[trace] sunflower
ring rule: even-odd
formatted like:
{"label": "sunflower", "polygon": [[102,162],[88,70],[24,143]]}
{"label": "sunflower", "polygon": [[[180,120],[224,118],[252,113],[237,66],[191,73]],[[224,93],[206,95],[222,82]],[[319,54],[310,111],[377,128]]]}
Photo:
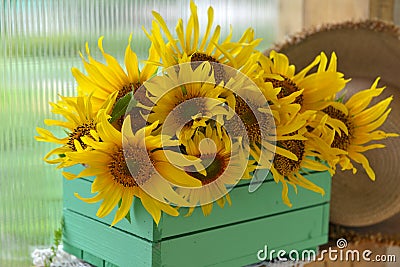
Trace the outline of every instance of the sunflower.
{"label": "sunflower", "polygon": [[[129,38],[128,45],[125,51],[125,61],[126,73],[115,58],[105,52],[103,48],[103,36],[98,39],[98,46],[106,62],[107,66],[91,57],[87,42],[86,45],[86,53],[89,61],[84,59],[83,55],[81,54],[82,59],[87,75],[84,75],[81,71],[76,68],[72,68],[72,73],[78,84],[78,92],[84,95],[89,94],[93,94],[92,101],[94,110],[98,110],[110,94],[114,92],[118,92],[116,102],[131,92],[135,93],[145,81],[151,78],[156,72],[158,67],[153,64],[146,63],[140,71],[137,55],[131,49],[131,45],[132,34]],[[160,60],[153,46],[150,46],[147,62]],[[143,90],[141,94],[135,94],[135,99],[148,105],[148,101]],[[118,126],[119,130],[122,124],[122,119]],[[138,113],[135,119],[141,119]]]}
{"label": "sunflower", "polygon": [[209,123],[207,126],[197,128],[193,138],[185,141],[185,146],[184,150],[187,155],[193,156],[201,159],[206,172],[202,173],[190,166],[185,168],[187,174],[201,182],[202,187],[193,188],[195,187],[178,188],[177,192],[182,196],[191,204],[188,215],[191,215],[196,205],[200,205],[205,216],[211,213],[214,200],[222,209],[227,201],[231,205],[230,197],[228,193],[228,189],[233,187],[241,178],[248,169],[247,162],[247,158],[239,142],[232,142],[224,128],[219,126],[213,127]]}
{"label": "sunflower", "polygon": [[[208,7],[208,21],[206,29],[203,36],[201,38],[197,11],[197,7],[192,0],[190,6],[191,15],[187,23],[186,29],[184,29],[182,18],[178,22],[176,28],[177,39],[174,38],[161,15],[153,10],[153,15],[156,21],[153,21],[151,33],[146,33],[151,41],[162,60],[162,66],[167,67],[186,62],[206,61],[225,64],[239,70],[243,66],[254,51],[255,47],[260,43],[261,39],[254,40],[254,31],[250,28],[245,31],[240,39],[236,42],[231,42],[232,34],[232,30],[224,41],[220,42],[220,25],[216,26],[212,31],[214,15],[214,11],[212,7]],[[224,73],[216,71],[216,75],[222,75],[216,80],[222,80]],[[164,32],[168,42],[164,42],[162,32]]]}
{"label": "sunflower", "polygon": [[[180,132],[185,133],[187,137],[182,139],[190,138],[195,129],[199,126],[205,126],[205,121],[212,119],[222,122],[222,116],[229,116],[230,112],[225,105],[234,106],[233,92],[220,85],[216,86],[212,68],[210,62],[203,62],[199,67],[193,70],[190,63],[183,63],[179,65],[179,70],[175,67],[170,67],[164,71],[164,75],[155,77],[144,84],[148,92],[152,95],[148,98],[153,102],[154,106],[147,108],[152,112],[145,118],[150,124],[159,120],[163,131],[172,136],[175,135],[179,138]],[[191,128],[193,131],[186,131]]]}
{"label": "sunflower", "polygon": [[[281,110],[280,115],[285,116],[289,111],[290,115],[295,115],[296,107],[290,107],[291,104],[296,104],[300,105],[300,113],[309,110],[314,110],[319,111],[329,105],[335,105],[333,100],[330,104],[325,100],[343,89],[345,85],[349,80],[345,80],[342,73],[337,72],[337,59],[335,53],[332,53],[331,58],[328,65],[328,60],[326,56],[323,52],[318,56],[307,66],[295,75],[295,66],[289,64],[289,60],[286,55],[271,51],[269,57],[262,55],[259,59],[260,65],[263,71],[262,77],[264,82],[273,84],[273,88],[278,88],[279,92],[275,99],[270,100]],[[292,103],[288,103],[286,97],[296,93],[296,97]],[[270,88],[260,87],[264,90],[270,90]],[[312,73],[309,72],[313,69],[317,70]]]}
{"label": "sunflower", "polygon": [[[238,90],[234,90],[236,94],[235,110],[236,116],[232,117],[229,126],[234,126],[228,130],[233,133],[233,136],[241,136],[247,134],[247,139],[243,139],[242,143],[245,149],[249,149],[251,156],[257,163],[259,168],[265,168],[269,169],[274,153],[296,160],[296,155],[288,150],[276,145],[276,142],[287,139],[287,135],[299,129],[306,123],[305,116],[299,117],[294,117],[290,120],[284,121],[275,120],[274,110],[271,110],[267,100],[254,84],[248,79],[246,83],[238,85]],[[293,134],[290,138],[303,140],[306,138],[302,135]],[[244,134],[241,133],[241,129],[237,127],[242,125],[245,129]]]}
{"label": "sunflower", "polygon": [[386,147],[382,144],[377,143],[366,145],[371,141],[381,140],[390,137],[397,137],[398,133],[386,133],[381,130],[377,130],[385,121],[392,108],[388,108],[393,98],[393,96],[387,98],[370,107],[368,107],[373,99],[378,96],[384,91],[385,87],[377,88],[379,78],[377,78],[370,88],[365,90],[360,91],[351,96],[344,104],[337,102],[336,106],[329,106],[322,110],[333,119],[340,121],[346,126],[346,131],[336,132],[331,133],[332,138],[331,143],[332,147],[340,149],[348,153],[342,153],[336,161],[331,161],[332,165],[340,164],[343,170],[352,170],[354,174],[357,170],[353,165],[351,161],[361,164],[371,180],[375,180],[375,174],[369,163],[368,159],[361,153],[369,150]]}
{"label": "sunflower", "polygon": [[[76,162],[65,156],[66,152],[76,151],[76,141],[84,148],[88,146],[82,142],[82,138],[86,136],[93,138],[92,131],[95,130],[98,122],[97,112],[92,107],[92,97],[91,93],[88,97],[84,96],[72,97],[61,97],[61,100],[56,103],[49,103],[53,108],[51,113],[62,115],[67,121],[62,121],[50,119],[44,121],[47,126],[57,126],[63,128],[68,135],[65,137],[59,138],[55,136],[49,131],[45,129],[37,127],[36,129],[40,136],[35,136],[35,140],[47,142],[55,143],[61,146],[54,149],[45,155],[44,159],[47,163],[54,164],[58,164],[58,168],[64,168],[76,164]],[[111,93],[100,108],[104,110],[108,115],[111,111],[115,101],[116,93],[112,94]],[[60,156],[55,159],[48,159],[54,155]]]}
{"label": "sunflower", "polygon": [[[315,118],[316,111],[307,111],[297,115],[287,122],[280,122],[284,125],[277,125],[277,132],[282,133],[276,144],[280,149],[291,152],[296,158],[290,158],[276,152],[271,169],[275,182],[281,182],[283,187],[282,194],[282,199],[286,205],[291,206],[291,203],[288,197],[288,184],[292,185],[297,193],[297,185],[318,193],[324,194],[324,190],[307,179],[303,174],[309,171],[328,171],[332,174],[334,173],[331,167],[316,159],[333,160],[340,150],[333,148],[322,139],[308,132],[307,125]],[[285,132],[281,132],[280,128],[285,129]],[[291,125],[296,125],[295,129]]]}
{"label": "sunflower", "polygon": [[122,133],[114,128],[108,121],[108,117],[102,109],[99,116],[100,121],[97,127],[98,138],[94,139],[82,137],[84,143],[91,146],[93,150],[85,150],[78,144],[77,152],[70,152],[66,155],[76,162],[84,164],[87,168],[77,175],[64,172],[64,176],[68,179],[89,176],[96,176],[92,185],[92,192],[97,194],[91,198],[83,198],[76,194],[77,197],[88,203],[102,202],[96,215],[101,218],[107,215],[121,202],[112,223],[114,225],[126,216],[133,202],[134,197],[139,198],[144,207],[152,216],[155,222],[159,223],[162,211],[174,216],[179,214],[176,208],[170,205],[183,205],[187,203],[179,197],[172,188],[172,184],[168,182],[168,179],[174,180],[179,186],[201,186],[200,182],[188,175],[183,171],[167,161],[166,153],[170,158],[175,156],[175,152],[162,150],[163,145],[175,145],[175,141],[166,141],[167,137],[159,135],[155,136],[151,135],[152,131],[157,127],[157,122],[147,126],[133,133],[130,127],[130,116],[125,119]]}

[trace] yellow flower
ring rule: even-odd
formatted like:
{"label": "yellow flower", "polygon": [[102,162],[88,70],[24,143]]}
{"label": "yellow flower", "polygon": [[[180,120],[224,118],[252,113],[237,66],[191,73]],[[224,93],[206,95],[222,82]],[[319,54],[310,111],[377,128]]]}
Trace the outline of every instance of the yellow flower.
{"label": "yellow flower", "polygon": [[150,124],[158,120],[162,126],[163,131],[169,135],[179,137],[181,132],[186,134],[186,139],[191,137],[195,129],[199,126],[205,126],[205,121],[212,118],[222,123],[222,116],[229,116],[229,110],[223,105],[233,106],[233,93],[229,90],[222,86],[216,86],[212,68],[209,62],[203,62],[199,67],[193,70],[190,63],[183,63],[179,65],[179,71],[175,67],[171,67],[165,70],[164,75],[155,77],[149,81],[145,83],[146,90],[153,96],[148,97],[155,105],[147,108],[152,112],[145,118]]}
{"label": "yellow flower", "polygon": [[[247,140],[243,140],[243,146],[250,151],[251,157],[259,164],[258,168],[265,168],[269,169],[274,153],[296,160],[298,159],[295,154],[279,146],[276,146],[276,142],[282,140],[286,140],[288,135],[304,126],[306,120],[301,117],[295,117],[291,120],[283,121],[275,120],[274,111],[269,108],[266,98],[264,98],[262,93],[252,86],[246,86],[247,82],[245,85],[239,86],[239,90],[233,90],[238,94],[236,95],[235,110],[236,116],[231,119],[229,124],[234,126],[230,129],[234,136],[238,136],[247,134]],[[302,135],[293,134],[290,138],[303,140],[306,138]],[[242,135],[239,127],[242,122],[246,132]]]}
{"label": "yellow flower", "polygon": [[[308,110],[321,110],[330,104],[335,105],[335,103],[327,103],[326,99],[328,99],[333,95],[342,90],[348,80],[343,79],[343,74],[337,71],[336,56],[333,52],[329,63],[326,55],[323,53],[316,57],[313,62],[299,72],[295,74],[295,66],[289,64],[289,60],[286,55],[271,51],[269,57],[264,56],[260,56],[259,60],[262,69],[264,73],[262,77],[266,83],[272,83],[273,87],[280,89],[275,99],[270,99],[281,111],[280,115],[283,116],[289,111],[291,115],[295,114],[296,107],[287,107],[291,104],[298,104],[301,112]],[[286,98],[292,94],[298,94],[292,103],[288,103]],[[309,72],[316,67],[316,71],[311,73]],[[265,93],[273,97],[275,94]]]}
{"label": "yellow flower", "polygon": [[[324,86],[323,79],[334,80],[333,87],[329,92],[328,97],[336,90],[341,90],[344,83],[342,75],[336,72],[336,63],[334,55],[328,68],[325,55],[321,54],[312,64],[295,76],[294,66],[289,64],[287,57],[272,51],[270,58],[261,55],[259,59],[262,70],[259,74],[256,70],[252,79],[259,87],[264,97],[256,96],[236,98],[236,112],[244,123],[249,138],[251,155],[257,162],[257,169],[271,169],[274,176],[275,181],[283,184],[282,198],[287,205],[291,205],[288,195],[288,184],[303,187],[320,193],[324,193],[323,189],[308,181],[302,174],[303,168],[319,171],[328,170],[332,173],[330,168],[311,158],[311,156],[322,156],[328,159],[334,158],[339,152],[331,148],[323,139],[308,133],[307,126],[318,126],[317,112],[312,110],[316,104],[324,101],[326,97],[311,101],[311,94],[304,92],[316,89],[320,86]],[[315,66],[320,63],[317,73],[306,75]],[[267,152],[265,158],[259,158],[263,149]],[[272,118],[260,120],[261,113]],[[240,95],[250,95],[252,90],[247,90]],[[253,191],[255,187],[251,185],[249,190]],[[274,159],[268,155],[275,153]],[[262,133],[266,134],[264,138],[260,138]],[[325,152],[321,147],[328,148]],[[310,101],[305,101],[306,97]]]}
{"label": "yellow flower", "polygon": [[[280,149],[288,151],[295,155],[296,158],[290,158],[282,154],[276,153],[271,169],[274,179],[277,183],[281,182],[283,187],[282,194],[282,199],[286,205],[291,206],[291,203],[288,197],[288,184],[292,185],[297,193],[297,185],[318,193],[324,194],[324,189],[311,182],[303,175],[305,169],[316,171],[328,171],[333,174],[332,168],[315,159],[317,157],[328,160],[334,158],[338,151],[332,148],[322,139],[309,133],[307,129],[308,123],[314,119],[315,111],[307,111],[296,115],[291,121],[285,122],[282,126],[277,125],[277,132],[281,128],[286,129],[284,133],[277,142],[277,145]],[[292,125],[297,125],[293,129]]]}
{"label": "yellow flower", "polygon": [[[61,97],[61,100],[56,103],[50,103],[53,108],[52,113],[58,114],[64,117],[67,121],[62,121],[50,119],[44,121],[46,125],[53,126],[57,126],[63,128],[68,135],[65,137],[59,138],[55,136],[49,131],[45,129],[37,127],[37,131],[40,135],[35,137],[36,140],[41,141],[55,143],[61,146],[50,151],[44,158],[47,163],[54,164],[59,164],[57,168],[64,168],[76,164],[76,162],[65,156],[58,157],[55,159],[48,159],[54,155],[65,155],[66,152],[76,151],[76,142],[77,142],[86,149],[86,144],[83,144],[82,137],[87,136],[93,138],[92,134],[95,129],[98,122],[97,111],[94,110],[92,106],[92,94],[87,97],[86,96],[70,97]],[[110,113],[115,102],[116,94],[110,94],[101,107],[108,114]]]}
{"label": "yellow flower", "polygon": [[[322,112],[323,109],[330,105],[337,107],[339,105],[332,100],[332,96],[341,91],[349,80],[345,80],[342,73],[337,72],[337,59],[335,53],[331,54],[330,62],[323,52],[311,63],[299,72],[295,74],[295,66],[289,64],[289,60],[286,55],[271,50],[269,57],[263,56],[259,58],[261,67],[263,71],[262,79],[265,83],[260,86],[261,89],[271,103],[270,107],[276,121],[277,129],[279,129],[281,124],[281,120],[286,122],[293,121],[293,117],[297,116],[308,111],[315,111],[311,119],[307,119],[307,123],[305,126],[310,132],[314,129],[322,126],[332,128],[338,131],[346,131],[346,126],[340,121],[331,118]],[[319,157],[324,156],[324,160],[330,159],[336,155],[340,154],[339,150],[331,149],[328,141],[314,133],[305,132],[304,135],[308,140],[308,147],[313,143]],[[325,151],[319,148],[322,147],[329,148]],[[309,72],[314,69],[314,72]]]}
{"label": "yellow flower", "polygon": [[214,200],[222,209],[226,202],[231,203],[227,187],[232,187],[241,179],[247,168],[247,160],[239,142],[233,142],[229,137],[223,128],[217,129],[218,126],[212,127],[210,123],[205,127],[197,128],[193,138],[185,141],[185,151],[187,155],[194,156],[201,159],[207,173],[202,173],[191,167],[185,167],[188,174],[201,182],[202,187],[198,188],[184,187],[178,188],[177,192],[184,197],[191,205],[188,215],[192,213],[195,205],[200,205],[205,216],[211,213]]}
{"label": "yellow flower", "polygon": [[175,192],[166,178],[177,181],[181,186],[200,186],[201,184],[183,171],[168,162],[166,155],[174,158],[175,152],[159,149],[166,145],[176,145],[177,141],[169,141],[168,137],[159,135],[154,136],[150,133],[158,126],[156,122],[133,133],[130,127],[131,122],[129,115],[125,120],[122,133],[114,128],[108,121],[108,116],[101,110],[99,115],[100,121],[97,127],[98,139],[82,138],[85,143],[94,149],[89,151],[80,148],[75,152],[66,153],[68,157],[77,162],[84,164],[87,168],[77,175],[64,172],[64,176],[68,179],[74,179],[78,177],[95,176],[92,186],[92,192],[97,193],[94,197],[85,199],[76,194],[76,196],[86,202],[91,203],[102,201],[97,213],[97,217],[103,217],[107,215],[122,201],[115,215],[112,225],[124,218],[132,205],[134,197],[139,198],[145,208],[152,216],[154,220],[158,225],[162,211],[174,216],[178,216],[178,210],[170,205],[182,205],[186,203]]}
{"label": "yellow flower", "polygon": [[[153,15],[156,21],[153,21],[151,35],[146,33],[154,45],[156,50],[162,59],[162,66],[167,67],[180,63],[186,62],[205,61],[220,63],[225,64],[237,69],[244,65],[253,52],[255,47],[260,43],[261,39],[254,40],[254,31],[251,29],[246,30],[238,42],[231,42],[232,31],[224,41],[220,42],[220,25],[216,26],[212,31],[214,15],[214,10],[210,6],[208,10],[208,21],[206,29],[203,36],[201,38],[197,11],[197,7],[192,0],[190,3],[191,14],[185,30],[181,18],[178,22],[176,28],[177,39],[175,39],[169,30],[163,18],[157,12],[153,11]],[[163,41],[162,30],[168,41],[167,43]]]}
{"label": "yellow flower", "polygon": [[377,129],[384,123],[392,108],[388,108],[394,97],[389,97],[370,107],[368,107],[373,99],[381,94],[385,88],[377,88],[379,79],[378,77],[369,89],[360,91],[350,97],[345,104],[337,103],[335,107],[330,106],[322,110],[331,117],[344,123],[347,131],[335,132],[332,129],[331,140],[332,147],[343,150],[348,153],[342,153],[336,161],[329,162],[334,166],[337,162],[341,166],[343,170],[352,169],[354,174],[357,170],[351,162],[351,160],[362,165],[371,180],[375,180],[375,174],[369,163],[368,159],[361,153],[376,148],[383,148],[385,145],[377,143],[366,145],[371,141],[381,140],[390,137],[397,137],[398,133],[387,133]]}
{"label": "yellow flower", "polygon": [[[128,93],[134,92],[147,80],[155,74],[157,67],[153,64],[145,64],[143,68],[139,71],[139,64],[137,56],[132,50],[130,45],[132,36],[129,37],[128,45],[125,51],[125,61],[126,73],[116,59],[104,51],[102,42],[104,37],[100,37],[98,41],[98,46],[103,55],[107,65],[104,64],[94,59],[91,55],[87,43],[86,46],[86,52],[88,57],[88,61],[85,60],[82,54],[81,55],[84,66],[87,72],[87,76],[76,68],[72,68],[72,72],[78,84],[78,91],[82,94],[93,94],[92,101],[94,110],[98,110],[110,94],[114,92],[118,92],[117,101]],[[149,55],[147,61],[157,61],[159,58],[152,45],[149,50]],[[140,101],[146,101],[141,98]]]}

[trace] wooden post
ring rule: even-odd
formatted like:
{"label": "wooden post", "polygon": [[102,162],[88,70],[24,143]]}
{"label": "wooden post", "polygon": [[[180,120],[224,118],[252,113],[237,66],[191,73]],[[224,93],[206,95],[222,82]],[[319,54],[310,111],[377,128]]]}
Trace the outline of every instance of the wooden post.
{"label": "wooden post", "polygon": [[346,0],[304,0],[304,24],[305,28],[325,23],[335,23],[344,21],[349,20],[357,20],[364,19],[368,18],[369,12],[369,0],[354,0],[350,1]]}
{"label": "wooden post", "polygon": [[393,22],[398,25],[400,25],[400,0],[394,0],[394,10],[393,14],[394,18]]}
{"label": "wooden post", "polygon": [[370,0],[370,18],[374,19],[375,18],[384,20],[389,21],[393,21],[394,17],[394,0]]}
{"label": "wooden post", "polygon": [[277,35],[277,40],[283,40],[285,36],[289,35],[302,30],[304,23],[303,8],[304,10],[304,0],[279,0],[279,29]]}
{"label": "wooden post", "polygon": [[400,0],[315,0],[279,0],[279,27],[277,35],[277,40],[283,40],[285,36],[296,32],[300,32],[303,28],[308,28],[326,23],[337,23],[350,20],[364,20],[375,16],[383,19],[391,14],[391,19],[400,24]]}

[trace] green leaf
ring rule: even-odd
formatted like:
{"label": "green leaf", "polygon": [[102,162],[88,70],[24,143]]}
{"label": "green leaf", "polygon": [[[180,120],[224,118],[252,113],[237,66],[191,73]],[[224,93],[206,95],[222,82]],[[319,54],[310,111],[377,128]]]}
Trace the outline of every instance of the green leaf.
{"label": "green leaf", "polygon": [[54,241],[52,246],[51,247],[51,252],[52,252],[48,259],[45,262],[45,267],[47,267],[51,266],[51,264],[56,257],[57,256],[58,246],[61,244],[62,240],[62,235],[64,224],[63,218],[61,221],[61,224],[58,229],[54,230]]}
{"label": "green leaf", "polygon": [[130,224],[131,222],[130,210],[129,210],[125,217],[125,219],[127,219]]}
{"label": "green leaf", "polygon": [[110,122],[111,123],[115,121],[125,114],[127,108],[132,98],[132,93],[128,93],[123,97],[118,100],[115,105],[112,112]]}
{"label": "green leaf", "polygon": [[62,229],[60,226],[58,229],[54,231],[54,244],[57,248],[61,243],[62,239]]}
{"label": "green leaf", "polygon": [[346,95],[344,92],[336,101],[336,102],[343,103],[344,101],[344,99]]}
{"label": "green leaf", "polygon": [[125,113],[126,111],[126,113],[131,111],[132,109],[133,108],[137,106],[138,101],[133,97],[130,101],[130,105],[126,108],[130,108],[128,109],[130,110],[126,109]]}

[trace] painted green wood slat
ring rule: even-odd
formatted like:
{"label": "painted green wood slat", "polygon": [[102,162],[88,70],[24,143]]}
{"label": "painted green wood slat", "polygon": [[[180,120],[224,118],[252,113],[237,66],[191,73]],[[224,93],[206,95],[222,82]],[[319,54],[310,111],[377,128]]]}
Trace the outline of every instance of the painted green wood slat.
{"label": "painted green wood slat", "polygon": [[[118,266],[109,262],[107,262],[103,260],[100,260],[102,261],[98,263],[101,265],[96,265],[95,262],[89,260],[88,262],[87,257],[86,258],[79,255],[82,255],[83,251],[75,247],[64,242],[63,243],[63,250],[68,253],[76,256],[81,259],[83,259],[87,262],[95,266],[100,267],[118,267]],[[90,255],[96,259],[100,259],[97,257],[95,257],[95,256],[90,254]],[[86,256],[90,253],[85,252]]]}
{"label": "painted green wood slat", "polygon": [[104,260],[101,258],[90,253],[86,251],[83,251],[82,255],[82,259],[86,262],[90,263],[92,265],[99,267],[104,267]]}
{"label": "painted green wood slat", "polygon": [[[322,236],[324,237],[313,239],[312,241],[308,240],[308,241],[297,243],[294,245],[279,248],[289,252],[294,247],[302,247],[307,249],[302,249],[308,251],[313,250],[317,255],[318,247],[306,248],[307,247],[309,243],[315,244],[315,241],[320,242],[320,244],[326,242],[327,237]],[[249,256],[245,256],[239,259],[235,259],[211,265],[215,267],[231,266],[235,266],[240,262],[246,262],[246,263],[254,261],[254,256],[253,254]],[[74,255],[80,255],[80,250],[68,244],[66,247],[64,242],[64,251]],[[119,267],[109,262],[104,261],[104,267]],[[302,255],[302,250],[299,250],[299,255]],[[276,256],[276,253],[272,255]]]}
{"label": "painted green wood slat", "polygon": [[[209,216],[205,217],[200,208],[196,208],[191,217],[181,217],[163,216],[158,228],[162,231],[162,238],[167,237],[182,233],[209,228],[211,221],[213,226],[217,226],[274,214],[285,212],[291,212],[297,209],[306,207],[312,205],[328,202],[330,197],[330,193],[322,197],[321,195],[311,191],[299,187],[297,196],[293,190],[290,190],[289,196],[293,203],[293,208],[287,206],[282,202],[281,195],[281,185],[271,181],[266,183],[253,193],[249,193],[247,187],[234,188],[230,193],[232,201],[232,206],[227,206],[222,209],[215,205],[212,212]],[[307,177],[312,181],[324,188],[330,188],[331,179],[328,173],[313,173]],[[181,212],[182,216],[186,214],[186,209],[182,208]],[[175,231],[177,228],[178,232]]]}
{"label": "painted green wood slat", "polygon": [[[71,181],[64,179],[63,182],[63,207],[104,222],[110,225],[114,217],[116,211],[116,207],[106,218],[97,218],[95,215],[101,203],[89,204],[84,202],[74,196],[75,191],[83,197],[89,197],[93,195],[90,194],[91,186],[91,182],[85,179],[78,179]],[[132,219],[130,224],[126,219],[120,221],[115,227],[125,230],[149,240],[153,240],[153,230],[154,232],[153,220],[151,216],[144,208],[138,199],[135,199],[134,205],[131,209],[131,215]]]}
{"label": "painted green wood slat", "polygon": [[[295,247],[296,243],[321,237],[322,222],[323,206],[317,206],[309,208],[279,215],[233,225],[175,239],[166,240],[161,242],[161,266],[184,266],[191,263],[191,266],[205,266],[230,260],[236,260],[238,266],[257,262],[257,254],[258,250],[263,249],[266,244],[271,248],[279,249],[289,243],[293,244],[290,249],[303,249],[306,247]],[[247,260],[244,256],[251,256],[252,254],[254,258],[251,262],[241,261],[241,258]]]}
{"label": "painted green wood slat", "polygon": [[[254,193],[250,194],[244,184],[230,192],[234,206],[221,209],[216,205],[211,216],[205,217],[198,207],[190,218],[163,216],[157,228],[151,218],[138,200],[131,211],[134,218],[131,225],[125,220],[119,223],[114,228],[109,227],[114,214],[100,220],[95,215],[99,205],[87,204],[72,196],[75,191],[84,197],[90,197],[91,180],[81,179],[64,182],[64,241],[67,251],[81,258],[83,254],[96,265],[115,266],[188,266],[186,261],[190,260],[190,266],[206,266],[238,266],[257,262],[256,253],[266,244],[260,244],[268,237],[268,246],[277,250],[284,249],[288,251],[292,249],[300,250],[326,243],[327,239],[329,218],[330,178],[328,173],[309,173],[308,178],[325,189],[326,194],[323,198],[318,194],[300,188],[297,197],[292,190],[289,194],[295,208],[291,209],[283,205],[280,193],[282,188],[272,181],[266,182]],[[240,244],[240,247],[228,247],[232,244]],[[279,237],[278,229],[284,229]],[[96,262],[96,257],[105,260]]]}
{"label": "painted green wood slat", "polygon": [[[330,205],[325,205],[324,207],[324,211],[322,219],[322,233],[328,236],[329,232],[329,228],[330,214]],[[330,190],[330,187],[329,188]]]}
{"label": "painted green wood slat", "polygon": [[[135,203],[134,207],[131,211],[133,219],[131,225],[125,220],[118,223],[115,227],[134,234],[149,240],[157,240],[159,239],[206,229],[210,227],[219,226],[262,216],[289,211],[329,201],[330,191],[330,178],[328,173],[315,173],[308,175],[309,179],[324,188],[327,192],[324,197],[311,191],[299,188],[297,197],[292,189],[289,196],[293,202],[293,208],[290,208],[283,204],[281,198],[281,186],[272,181],[266,183],[253,193],[249,193],[246,187],[239,187],[231,191],[231,196],[233,205],[220,209],[216,204],[210,216],[204,217],[200,209],[196,209],[192,216],[184,218],[183,216],[176,217],[168,216],[163,216],[158,227],[153,226],[151,217],[144,209],[140,202]],[[95,205],[85,203],[73,196],[73,192],[79,192],[82,197],[90,197],[90,183],[86,180],[78,179],[73,181],[64,181],[64,207],[86,215],[110,224],[114,215],[115,209],[112,214],[103,219],[96,218],[94,215],[98,208],[99,204]],[[185,209],[181,209],[181,215],[187,214]]]}
{"label": "painted green wood slat", "polygon": [[[73,246],[81,248],[98,257],[103,257],[105,261],[120,266],[205,266],[215,264],[219,266],[239,266],[258,262],[256,253],[266,245],[271,249],[301,250],[327,242],[327,236],[321,232],[323,227],[321,218],[325,208],[328,204],[321,205],[274,216],[228,226],[191,235],[165,240],[155,244],[141,239],[115,228],[110,228],[105,224],[72,212],[65,209],[65,241]],[[145,254],[142,247],[146,247]],[[283,229],[281,232],[276,229]]]}
{"label": "painted green wood slat", "polygon": [[114,264],[118,266],[136,266],[131,264],[133,262],[139,266],[151,266],[152,262],[152,244],[144,240],[121,231],[110,227],[105,224],[65,209],[64,210],[64,230],[63,241],[75,247],[94,255],[106,261]]}
{"label": "painted green wood slat", "polygon": [[113,264],[109,262],[105,262],[104,267],[118,267],[118,266]]}
{"label": "painted green wood slat", "polygon": [[64,237],[63,236],[63,250],[73,255],[74,255],[79,258],[82,259],[83,250],[82,252],[82,250],[71,245],[65,241]]}

